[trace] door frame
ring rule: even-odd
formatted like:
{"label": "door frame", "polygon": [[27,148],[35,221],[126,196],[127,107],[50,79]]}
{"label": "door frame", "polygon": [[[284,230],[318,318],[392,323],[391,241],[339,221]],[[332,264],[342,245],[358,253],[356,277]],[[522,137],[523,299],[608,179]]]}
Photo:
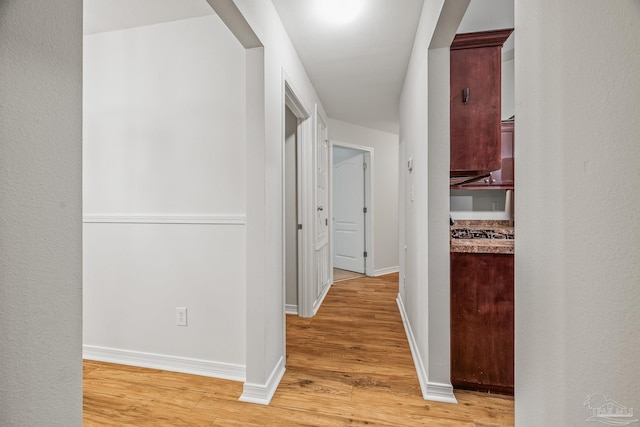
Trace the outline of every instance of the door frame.
{"label": "door frame", "polygon": [[[285,193],[285,126],[286,108],[289,108],[297,119],[296,141],[297,147],[296,161],[297,165],[297,196],[298,224],[302,225],[302,229],[298,229],[298,250],[297,311],[299,316],[308,317],[312,314],[312,308],[313,302],[309,303],[309,287],[312,282],[313,264],[313,254],[308,248],[313,240],[313,225],[310,206],[313,202],[310,189],[312,184],[309,165],[312,159],[313,135],[313,117],[305,105],[286,72],[282,68],[282,95],[283,99],[281,115],[281,159],[283,167],[281,171],[282,193],[282,233],[283,241],[286,242]],[[285,354],[286,353],[286,246],[283,242],[282,248],[282,293],[284,314],[283,319]]]}
{"label": "door frame", "polygon": [[333,151],[334,147],[341,147],[360,151],[364,153],[367,166],[365,170],[365,205],[367,208],[367,213],[365,216],[365,250],[367,254],[365,261],[365,276],[373,276],[375,271],[374,258],[374,251],[373,228],[375,211],[374,207],[374,181],[372,178],[374,175],[374,148],[335,140],[330,140],[329,171],[329,189],[330,221],[329,239],[330,249],[330,283],[333,283],[334,243],[333,187],[334,183],[333,170]]}
{"label": "door frame", "polygon": [[[283,269],[285,288],[285,314],[298,314],[298,287],[302,279],[301,270],[302,255],[301,248],[302,233],[298,226],[301,222],[300,203],[300,193],[299,189],[300,181],[300,173],[299,166],[300,164],[299,129],[302,119],[292,112],[287,102],[285,101],[284,129],[285,135],[284,161],[283,166],[284,173],[283,184],[283,195],[284,209],[283,213],[284,221],[284,232],[285,240],[283,246],[286,259],[284,260]],[[287,294],[290,286],[288,273],[290,266],[288,265],[289,257],[289,248],[287,236],[292,225],[287,219],[289,204],[288,194],[290,190],[287,190],[289,184],[295,184],[295,223],[296,231],[295,235],[296,247],[296,277],[295,282],[296,292],[295,311],[287,302]],[[288,156],[286,146],[288,143],[287,138],[292,135],[287,133],[288,123],[288,110],[292,114],[295,121],[294,148],[295,152],[293,161],[295,162],[295,183],[290,182],[290,179],[287,179],[289,155]]]}

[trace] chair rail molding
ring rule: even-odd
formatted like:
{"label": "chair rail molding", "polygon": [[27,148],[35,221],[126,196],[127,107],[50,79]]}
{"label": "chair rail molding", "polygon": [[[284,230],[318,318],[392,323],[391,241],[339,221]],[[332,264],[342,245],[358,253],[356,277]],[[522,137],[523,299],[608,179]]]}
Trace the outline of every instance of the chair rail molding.
{"label": "chair rail molding", "polygon": [[83,214],[83,223],[113,223],[144,224],[198,224],[221,225],[246,225],[246,216],[234,214],[229,215],[207,214]]}

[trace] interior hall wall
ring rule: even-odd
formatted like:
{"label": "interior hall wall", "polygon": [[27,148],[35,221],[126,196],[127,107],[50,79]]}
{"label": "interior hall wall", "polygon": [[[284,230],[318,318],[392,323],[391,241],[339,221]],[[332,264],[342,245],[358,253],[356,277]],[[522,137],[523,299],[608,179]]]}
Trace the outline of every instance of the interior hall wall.
{"label": "interior hall wall", "polygon": [[82,5],[81,0],[62,0],[54,2],[27,2],[19,0],[5,0],[0,5],[0,177],[0,329],[0,426],[51,425],[77,426],[82,424],[82,318],[81,162],[82,102]]}
{"label": "interior hall wall", "polygon": [[[85,36],[84,44],[84,143],[83,147],[84,215],[84,346],[86,358],[122,359],[133,364],[165,364],[168,369],[196,370],[203,374],[244,380],[246,357],[246,248],[245,50],[216,15]],[[176,307],[187,307],[187,326],[176,326]]]}
{"label": "interior hall wall", "polygon": [[[595,421],[622,422],[625,418],[587,420],[608,401],[619,410],[640,407],[640,376],[637,369],[640,340],[637,327],[640,322],[640,247],[639,194],[640,130],[640,81],[637,76],[640,65],[640,3],[635,0],[610,2],[572,0],[560,2],[549,0],[534,2],[516,0],[516,41],[515,64],[517,135],[518,144],[515,161],[516,184],[515,321],[515,413],[517,426],[564,425],[592,425]],[[633,417],[627,417],[626,422],[638,419],[637,410]]]}

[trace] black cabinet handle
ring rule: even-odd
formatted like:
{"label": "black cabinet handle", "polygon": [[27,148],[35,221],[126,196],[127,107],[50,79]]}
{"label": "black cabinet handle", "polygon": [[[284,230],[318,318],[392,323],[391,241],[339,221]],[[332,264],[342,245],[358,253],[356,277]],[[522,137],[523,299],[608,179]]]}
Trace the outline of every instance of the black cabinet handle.
{"label": "black cabinet handle", "polygon": [[470,90],[467,86],[467,88],[464,88],[462,92],[462,98],[463,102],[465,105],[468,104],[470,96]]}

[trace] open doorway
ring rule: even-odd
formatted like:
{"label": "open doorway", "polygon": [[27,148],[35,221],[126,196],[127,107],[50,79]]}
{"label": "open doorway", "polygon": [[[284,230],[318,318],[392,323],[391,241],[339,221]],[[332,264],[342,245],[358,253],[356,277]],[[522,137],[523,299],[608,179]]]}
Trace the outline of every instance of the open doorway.
{"label": "open doorway", "polygon": [[305,251],[305,244],[310,238],[310,227],[303,226],[310,223],[308,216],[309,194],[305,190],[308,179],[304,179],[305,168],[303,159],[309,154],[309,145],[312,129],[311,116],[290,84],[286,75],[283,70],[284,90],[283,129],[283,146],[282,150],[283,162],[282,178],[283,186],[283,235],[284,242],[283,251],[284,291],[285,313],[290,314],[296,314],[308,318],[312,305],[307,299],[309,291],[305,285],[309,283],[309,276],[311,269],[309,263],[311,259],[310,254]]}
{"label": "open doorway", "polygon": [[372,237],[372,210],[371,189],[372,149],[334,142],[332,153],[332,227],[333,245],[332,258],[334,281],[364,275],[370,275],[373,270],[371,261]]}
{"label": "open doorway", "polygon": [[298,175],[298,144],[297,131],[298,119],[289,107],[285,107],[284,169],[285,221],[285,294],[286,314],[298,314],[298,285],[300,281],[300,264],[299,253],[301,224],[299,220]]}

